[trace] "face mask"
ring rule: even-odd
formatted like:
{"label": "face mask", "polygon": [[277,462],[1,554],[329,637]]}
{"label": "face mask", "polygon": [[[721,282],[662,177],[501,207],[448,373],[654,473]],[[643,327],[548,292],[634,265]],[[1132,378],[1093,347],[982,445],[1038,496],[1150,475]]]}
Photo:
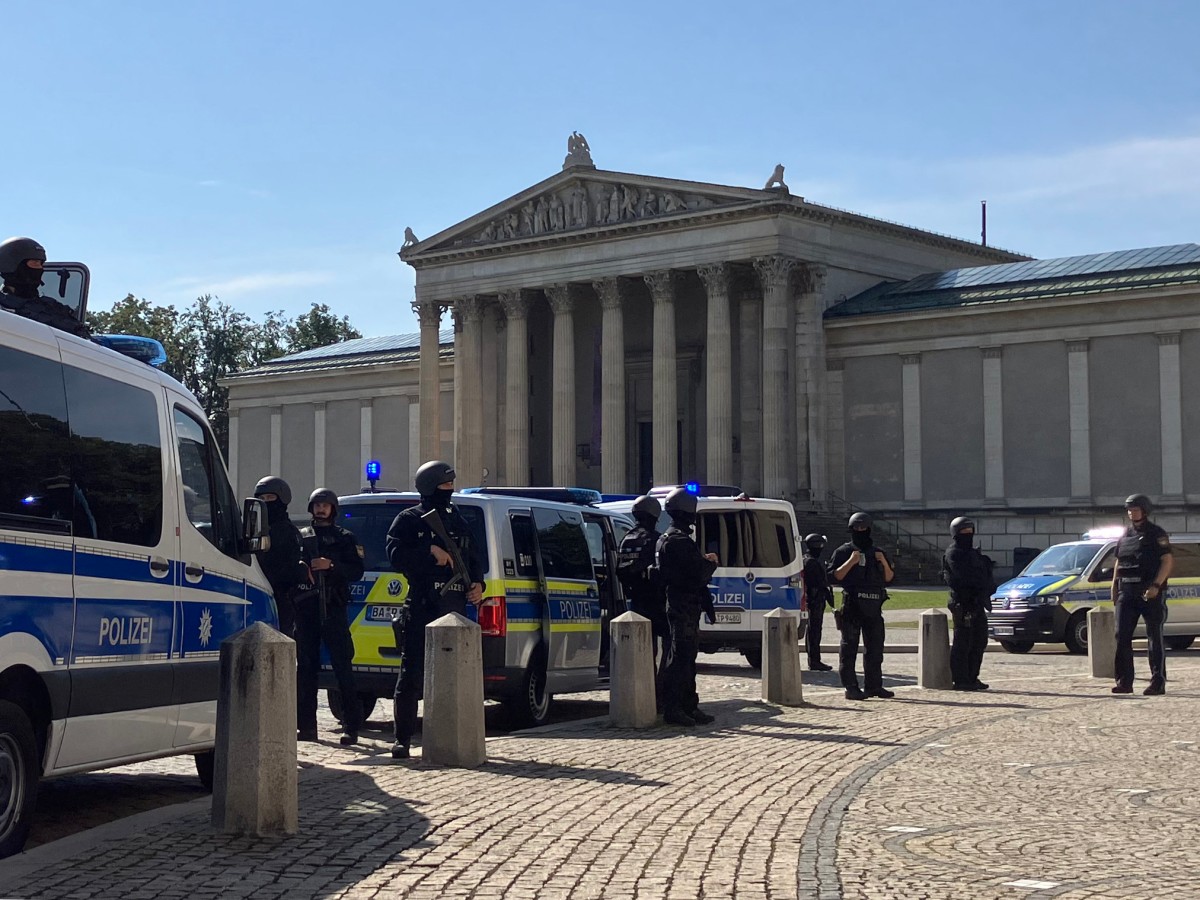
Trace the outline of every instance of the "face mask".
{"label": "face mask", "polygon": [[959,534],[954,536],[954,542],[957,548],[965,550],[972,549],[974,534]]}
{"label": "face mask", "polygon": [[4,277],[7,284],[12,287],[17,295],[25,297],[36,296],[37,290],[42,284],[42,271],[31,268],[23,262],[16,271]]}
{"label": "face mask", "polygon": [[268,521],[272,523],[288,519],[286,506],[281,500],[276,500],[267,503],[268,517]]}
{"label": "face mask", "polygon": [[450,506],[452,498],[453,490],[447,489],[437,488],[428,499],[433,506],[440,508],[446,508]]}
{"label": "face mask", "polygon": [[871,531],[868,529],[864,531],[854,531],[852,534],[852,542],[857,549],[866,549],[872,545]]}
{"label": "face mask", "polygon": [[670,513],[673,524],[682,529],[689,529],[694,525],[696,518],[695,514],[681,511],[678,511]]}

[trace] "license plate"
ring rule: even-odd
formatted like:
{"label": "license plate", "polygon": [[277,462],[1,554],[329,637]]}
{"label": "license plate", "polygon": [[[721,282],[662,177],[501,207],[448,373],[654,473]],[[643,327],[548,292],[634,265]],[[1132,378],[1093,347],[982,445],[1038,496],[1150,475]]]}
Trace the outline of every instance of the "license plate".
{"label": "license plate", "polygon": [[387,606],[370,606],[367,608],[366,621],[375,622],[392,622],[393,614],[397,607]]}
{"label": "license plate", "polygon": [[999,636],[1010,636],[1014,635],[1014,626],[994,626],[992,629],[993,634]]}
{"label": "license plate", "polygon": [[727,612],[717,611],[715,615],[716,624],[741,624],[742,620],[742,614],[740,611],[734,612]]}

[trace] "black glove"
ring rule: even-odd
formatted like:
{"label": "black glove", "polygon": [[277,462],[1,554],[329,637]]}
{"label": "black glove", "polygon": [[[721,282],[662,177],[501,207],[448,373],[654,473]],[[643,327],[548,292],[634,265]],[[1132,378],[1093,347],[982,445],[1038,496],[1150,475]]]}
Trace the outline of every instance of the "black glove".
{"label": "black glove", "polygon": [[704,612],[704,618],[708,625],[716,625],[715,617],[712,611],[706,610]]}

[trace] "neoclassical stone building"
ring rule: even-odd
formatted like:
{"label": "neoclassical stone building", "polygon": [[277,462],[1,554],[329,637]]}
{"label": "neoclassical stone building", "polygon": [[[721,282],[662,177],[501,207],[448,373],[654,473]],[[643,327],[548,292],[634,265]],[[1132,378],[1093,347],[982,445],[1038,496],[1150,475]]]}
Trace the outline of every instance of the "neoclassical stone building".
{"label": "neoclassical stone building", "polygon": [[[300,492],[319,482],[344,492],[360,488],[365,459],[382,459],[387,483],[407,487],[412,469],[424,458],[453,458],[462,484],[571,484],[624,493],[688,479],[739,485],[757,495],[788,497],[819,508],[832,498],[905,517],[915,531],[957,509],[1021,521],[1011,546],[1045,546],[1049,536],[1101,516],[1127,493],[1144,490],[1180,511],[1200,497],[1200,390],[1200,246],[1026,263],[1027,257],[813,203],[788,192],[779,169],[767,188],[753,189],[598,170],[577,143],[559,173],[423,241],[410,234],[400,258],[415,269],[418,335],[368,339],[285,358],[231,379],[231,466],[244,493],[264,471],[282,472]],[[1055,529],[1039,531],[1034,521],[1050,515]]]}

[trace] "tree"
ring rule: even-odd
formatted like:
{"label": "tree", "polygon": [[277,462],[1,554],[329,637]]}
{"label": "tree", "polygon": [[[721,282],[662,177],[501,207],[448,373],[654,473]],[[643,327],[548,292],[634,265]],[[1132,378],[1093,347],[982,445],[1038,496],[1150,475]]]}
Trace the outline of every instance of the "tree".
{"label": "tree", "polygon": [[289,354],[339,343],[348,340],[361,338],[362,334],[351,325],[347,315],[339,319],[331,311],[327,304],[313,303],[311,309],[306,313],[296,318],[287,329],[287,346]]}

